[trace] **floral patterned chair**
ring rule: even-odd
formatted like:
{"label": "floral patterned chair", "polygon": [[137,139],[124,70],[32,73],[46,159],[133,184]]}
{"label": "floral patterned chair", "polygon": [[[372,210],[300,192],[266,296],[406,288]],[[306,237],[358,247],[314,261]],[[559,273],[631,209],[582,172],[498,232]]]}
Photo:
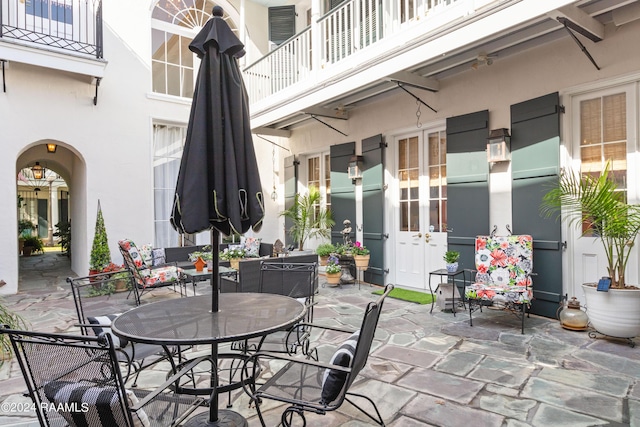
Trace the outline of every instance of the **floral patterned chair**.
{"label": "floral patterned chair", "polygon": [[174,286],[174,291],[177,284],[181,292],[182,290],[184,274],[182,269],[173,265],[154,266],[153,262],[151,245],[144,245],[139,249],[131,239],[123,239],[118,242],[119,248],[125,262],[126,267],[132,274],[136,283],[139,294],[136,291],[136,299],[139,304],[140,298],[144,292],[156,288],[167,286]]}
{"label": "floral patterned chair", "polygon": [[488,306],[492,308],[509,310],[521,320],[521,330],[524,335],[524,318],[529,309],[533,295],[532,290],[533,244],[532,235],[492,236],[477,236],[475,243],[475,278],[465,290],[465,296],[469,304],[470,325],[472,326],[472,313],[478,310],[482,311],[482,306]]}

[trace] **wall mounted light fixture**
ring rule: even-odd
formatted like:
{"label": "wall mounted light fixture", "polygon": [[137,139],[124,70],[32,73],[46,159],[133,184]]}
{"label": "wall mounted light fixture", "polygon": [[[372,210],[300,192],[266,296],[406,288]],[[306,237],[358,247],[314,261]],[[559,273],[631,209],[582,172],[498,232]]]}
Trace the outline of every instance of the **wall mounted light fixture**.
{"label": "wall mounted light fixture", "polygon": [[488,138],[487,149],[487,159],[489,163],[501,162],[510,160],[510,139],[509,130],[505,128],[491,130]]}
{"label": "wall mounted light fixture", "polygon": [[362,170],[363,156],[353,155],[350,159],[348,166],[348,178],[354,180],[362,178]]}
{"label": "wall mounted light fixture", "polygon": [[51,143],[47,143],[46,146],[47,152],[50,153],[55,153],[57,149],[57,144]]}

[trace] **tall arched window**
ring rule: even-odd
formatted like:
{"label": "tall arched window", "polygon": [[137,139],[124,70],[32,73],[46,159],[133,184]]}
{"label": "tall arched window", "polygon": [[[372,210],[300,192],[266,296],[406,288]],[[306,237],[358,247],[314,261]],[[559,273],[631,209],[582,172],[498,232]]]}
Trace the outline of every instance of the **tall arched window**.
{"label": "tall arched window", "polygon": [[[217,3],[209,0],[160,0],[153,9],[152,16],[152,70],[153,92],[163,94],[189,98],[193,96],[194,84],[197,72],[197,57],[187,48],[192,40],[210,17],[212,9]],[[237,31],[236,25],[229,18],[225,10],[224,18],[233,31]]]}

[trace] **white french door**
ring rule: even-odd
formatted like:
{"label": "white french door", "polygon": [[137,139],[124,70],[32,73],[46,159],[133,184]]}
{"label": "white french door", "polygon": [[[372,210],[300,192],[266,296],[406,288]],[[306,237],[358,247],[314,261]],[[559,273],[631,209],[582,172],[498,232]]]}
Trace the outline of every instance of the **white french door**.
{"label": "white french door", "polygon": [[447,241],[446,234],[446,134],[444,128],[436,128],[399,136],[394,139],[394,184],[393,220],[395,283],[403,287],[422,289],[428,289],[428,273],[433,270],[444,267],[443,255],[446,250]]}
{"label": "white french door", "polygon": [[[573,171],[578,171],[582,174],[599,174],[607,162],[609,162],[619,188],[626,193],[627,200],[631,203],[638,203],[638,181],[637,169],[640,164],[636,159],[638,150],[636,138],[638,109],[635,101],[638,90],[638,83],[629,84],[583,94],[572,97],[571,104],[572,139],[571,143],[572,159],[571,167]],[[599,238],[590,235],[581,236],[582,230],[575,226],[568,228],[573,267],[572,272],[573,278],[569,282],[568,291],[570,295],[582,296],[581,283],[597,282],[599,278],[607,274],[607,259]],[[630,262],[625,275],[627,283],[638,283],[638,268],[636,263]],[[638,259],[637,248],[636,253],[631,255],[631,259]]]}

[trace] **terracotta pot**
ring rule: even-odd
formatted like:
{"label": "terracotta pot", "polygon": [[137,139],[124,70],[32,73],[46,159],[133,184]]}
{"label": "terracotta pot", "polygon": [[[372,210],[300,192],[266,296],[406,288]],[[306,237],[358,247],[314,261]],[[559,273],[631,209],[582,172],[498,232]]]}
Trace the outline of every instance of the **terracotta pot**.
{"label": "terracotta pot", "polygon": [[340,282],[341,272],[337,272],[339,273],[325,273],[327,282],[330,285],[338,285]]}
{"label": "terracotta pot", "polygon": [[203,271],[203,269],[206,264],[206,262],[200,257],[198,257],[194,264],[196,271]]}
{"label": "terracotta pot", "polygon": [[121,279],[115,281],[115,292],[123,292],[127,291],[127,281]]}
{"label": "terracotta pot", "polygon": [[319,258],[320,262],[320,266],[326,266],[328,261],[329,256],[328,255],[326,256],[320,256]]}
{"label": "terracotta pot", "polygon": [[33,249],[33,247],[31,246],[23,246],[22,251],[23,256],[27,257],[31,256]]}
{"label": "terracotta pot", "polygon": [[365,271],[369,268],[368,267],[370,259],[370,254],[366,254],[368,255],[354,255],[354,259],[356,267],[360,270]]}
{"label": "terracotta pot", "polygon": [[239,270],[239,266],[240,258],[232,258],[228,261],[230,261],[230,266],[232,269]]}

